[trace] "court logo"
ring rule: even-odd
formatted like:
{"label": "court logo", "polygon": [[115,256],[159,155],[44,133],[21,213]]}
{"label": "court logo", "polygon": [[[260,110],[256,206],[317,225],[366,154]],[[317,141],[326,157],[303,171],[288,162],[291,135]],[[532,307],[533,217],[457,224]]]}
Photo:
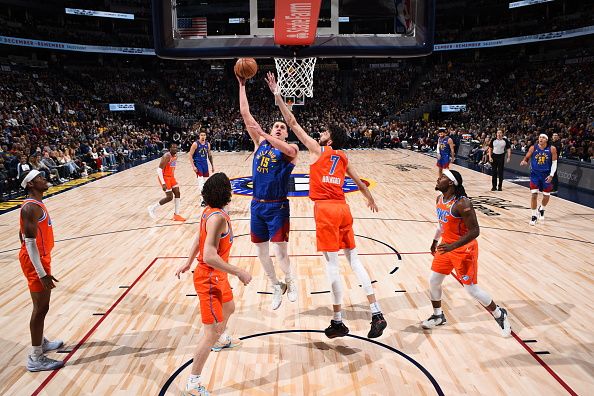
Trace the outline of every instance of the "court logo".
{"label": "court logo", "polygon": [[496,197],[488,196],[478,196],[476,197],[469,197],[475,209],[479,211],[488,216],[498,216],[501,214],[489,208],[486,205],[494,207],[500,209],[508,210],[513,208],[522,209],[530,209],[522,205],[513,204],[511,201]]}
{"label": "court logo", "polygon": [[[289,181],[289,188],[288,197],[307,197],[309,194],[309,174],[291,174]],[[253,181],[252,176],[245,176],[247,177],[242,177],[231,179],[231,182],[233,193],[237,195],[253,196]],[[342,188],[345,193],[350,193],[359,191],[359,189],[353,180],[346,176]],[[362,182],[368,186],[370,186],[373,182],[367,179],[361,178]]]}
{"label": "court logo", "polygon": [[425,169],[429,169],[429,168],[423,165],[415,164],[411,164],[406,163],[402,164],[386,164],[386,165],[395,167],[399,170],[404,172],[408,172],[412,170]]}

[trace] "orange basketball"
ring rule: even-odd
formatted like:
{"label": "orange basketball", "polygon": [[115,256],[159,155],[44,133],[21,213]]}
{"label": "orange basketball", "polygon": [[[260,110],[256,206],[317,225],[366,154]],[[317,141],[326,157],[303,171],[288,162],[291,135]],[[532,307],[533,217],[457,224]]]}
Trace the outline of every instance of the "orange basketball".
{"label": "orange basketball", "polygon": [[248,79],[252,78],[257,72],[258,68],[256,61],[252,58],[239,58],[236,63],[234,67],[234,71],[237,76],[241,78]]}

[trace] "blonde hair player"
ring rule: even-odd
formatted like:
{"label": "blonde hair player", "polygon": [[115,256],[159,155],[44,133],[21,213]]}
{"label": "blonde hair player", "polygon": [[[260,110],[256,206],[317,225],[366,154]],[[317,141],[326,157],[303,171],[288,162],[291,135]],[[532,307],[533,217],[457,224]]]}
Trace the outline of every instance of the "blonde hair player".
{"label": "blonde hair player", "polygon": [[[265,133],[250,112],[245,83],[246,80],[237,76],[239,84],[239,91],[240,111],[248,132],[254,143],[255,148],[252,166],[253,188],[253,197],[250,207],[250,232],[251,240],[255,245],[259,259],[273,287],[272,310],[278,309],[282,302],[282,295],[287,292],[289,301],[294,302],[298,297],[297,287],[294,270],[291,265],[288,253],[288,244],[290,229],[290,207],[288,199],[289,178],[296,164],[299,150],[297,145],[287,143],[288,134],[287,125],[283,122],[278,121],[274,123],[269,133]],[[285,283],[278,280],[269,251],[269,242],[273,243],[274,253],[285,276]]]}
{"label": "blonde hair player", "polygon": [[334,314],[329,327],[325,329],[326,337],[331,338],[346,336],[350,331],[343,322],[341,308],[343,292],[339,266],[338,251],[342,249],[352,269],[367,295],[372,315],[371,327],[367,337],[372,338],[380,337],[387,325],[375,296],[369,275],[357,255],[352,227],[353,219],[342,188],[346,174],[355,182],[366,199],[368,207],[374,212],[379,211],[373,198],[367,187],[360,179],[352,164],[349,163],[345,153],[340,150],[347,141],[346,131],[336,125],[320,134],[319,143],[310,137],[298,123],[278,92],[274,74],[269,71],[266,80],[287,123],[301,142],[306,146],[313,158],[310,167],[310,197],[314,202],[314,217],[316,225],[316,234],[317,250],[321,251],[326,260],[328,277],[331,284]]}
{"label": "blonde hair player", "polygon": [[[442,291],[442,281],[455,269],[457,277],[468,294],[477,300],[490,311],[501,329],[502,335],[506,337],[511,334],[511,327],[506,309],[497,306],[489,294],[477,286],[478,256],[478,243],[475,239],[480,235],[480,230],[474,209],[471,202],[466,196],[462,178],[459,172],[444,169],[442,174],[438,179],[435,189],[441,192],[436,201],[436,208],[439,224],[430,249],[434,257],[431,268],[432,272],[429,279],[429,290],[434,313],[426,320],[422,322],[422,328],[431,329],[446,323],[446,319],[441,307]],[[438,244],[441,237],[441,244]]]}

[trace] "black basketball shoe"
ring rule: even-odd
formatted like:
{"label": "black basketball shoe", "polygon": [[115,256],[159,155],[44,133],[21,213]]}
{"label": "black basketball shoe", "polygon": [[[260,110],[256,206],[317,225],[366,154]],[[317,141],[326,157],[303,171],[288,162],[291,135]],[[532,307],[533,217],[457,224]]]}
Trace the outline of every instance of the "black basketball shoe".
{"label": "black basketball shoe", "polygon": [[383,330],[387,327],[387,323],[384,318],[382,314],[383,313],[372,314],[371,328],[367,336],[369,338],[375,338],[379,337],[383,334]]}
{"label": "black basketball shoe", "polygon": [[344,324],[342,321],[338,322],[331,319],[331,323],[329,327],[325,329],[325,335],[330,339],[338,337],[342,337],[346,336],[349,332],[349,330]]}

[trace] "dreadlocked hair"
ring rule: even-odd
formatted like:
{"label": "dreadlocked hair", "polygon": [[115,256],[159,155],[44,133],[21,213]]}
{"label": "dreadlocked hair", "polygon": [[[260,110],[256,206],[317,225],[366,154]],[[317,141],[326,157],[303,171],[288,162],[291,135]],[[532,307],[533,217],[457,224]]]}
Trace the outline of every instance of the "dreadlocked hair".
{"label": "dreadlocked hair", "polygon": [[454,192],[455,196],[459,198],[462,197],[467,197],[467,195],[465,189],[463,185],[463,180],[461,174],[457,171],[453,170],[449,170],[454,176],[457,182],[457,186],[454,186]]}
{"label": "dreadlocked hair", "polygon": [[222,209],[225,206],[231,201],[232,191],[230,181],[225,173],[220,172],[214,174],[207,179],[202,190],[202,198],[209,207]]}

